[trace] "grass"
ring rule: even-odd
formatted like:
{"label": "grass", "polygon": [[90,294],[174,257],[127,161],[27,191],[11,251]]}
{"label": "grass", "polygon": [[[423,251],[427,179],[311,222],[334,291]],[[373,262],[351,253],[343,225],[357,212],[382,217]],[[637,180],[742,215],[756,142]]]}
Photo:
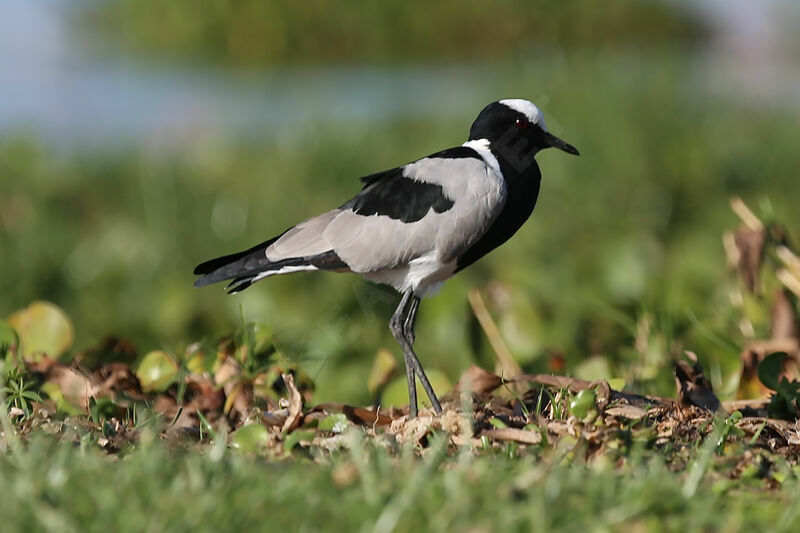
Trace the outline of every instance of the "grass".
{"label": "grass", "polygon": [[156,440],[120,457],[111,458],[91,448],[56,445],[44,438],[35,439],[24,451],[0,457],[0,483],[4,496],[0,505],[5,531],[185,531],[256,530],[339,531],[603,531],[616,530],[667,531],[750,530],[793,531],[800,525],[800,512],[795,504],[800,494],[797,478],[786,482],[780,491],[763,491],[758,485],[731,487],[723,481],[700,480],[695,491],[687,492],[690,478],[670,472],[656,457],[633,456],[619,468],[604,460],[578,464],[559,449],[545,462],[502,454],[478,456],[465,452],[448,457],[435,440],[421,460],[410,449],[391,456],[383,449],[363,442],[357,433],[345,436],[353,450],[344,449],[319,458],[317,464],[301,457],[277,464],[234,452],[221,445],[212,445],[203,452],[169,452]]}
{"label": "grass", "polygon": [[[0,489],[5,496],[0,504],[5,531],[146,531],[293,530],[433,531],[628,530],[657,531],[757,530],[792,531],[800,524],[800,511],[794,503],[800,495],[797,431],[765,419],[757,429],[737,411],[727,417],[653,398],[636,408],[633,397],[622,395],[608,404],[601,404],[602,386],[573,392],[569,381],[517,393],[498,377],[495,389],[483,382],[470,396],[445,398],[443,417],[413,421],[387,411],[394,421],[354,424],[345,407],[300,405],[301,426],[290,430],[279,418],[288,404],[264,396],[255,386],[248,397],[253,404],[238,413],[225,411],[212,386],[196,388],[211,379],[206,371],[149,392],[130,379],[118,379],[112,390],[94,393],[87,407],[65,409],[41,380],[64,387],[67,366],[41,360],[9,368],[14,356],[6,354],[4,371],[15,384],[0,395],[9,405],[1,411]],[[241,367],[241,380],[254,384],[275,371],[267,364],[278,356],[250,324],[218,348],[228,356],[251,361],[253,376]],[[524,446],[492,432],[506,430],[542,437]],[[20,409],[15,392],[40,390],[51,398],[30,397],[30,409]],[[94,372],[105,380],[118,371],[109,366]],[[280,396],[300,395],[289,380]],[[612,414],[626,404],[641,414]],[[178,408],[174,415],[163,409],[173,398]]]}

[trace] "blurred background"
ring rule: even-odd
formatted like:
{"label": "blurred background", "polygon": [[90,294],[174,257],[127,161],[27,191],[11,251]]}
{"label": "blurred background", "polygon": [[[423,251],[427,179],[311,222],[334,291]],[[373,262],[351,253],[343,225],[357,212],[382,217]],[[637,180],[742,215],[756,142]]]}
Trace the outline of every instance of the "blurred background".
{"label": "blurred background", "polygon": [[721,234],[737,224],[728,199],[737,194],[766,217],[778,217],[790,228],[800,229],[799,211],[800,5],[790,0],[649,0],[563,1],[398,0],[346,2],[249,0],[171,0],[0,0],[0,318],[40,298],[59,304],[76,324],[76,352],[110,335],[132,339],[140,353],[156,348],[176,351],[193,341],[227,335],[245,320],[267,324],[282,352],[302,364],[318,385],[315,399],[368,403],[366,378],[376,353],[382,346],[399,353],[386,325],[399,297],[353,276],[300,274],[270,279],[236,296],[225,296],[221,286],[193,290],[191,270],[198,262],[256,244],[298,221],[346,201],[359,190],[358,178],[464,142],[473,118],[489,101],[510,97],[531,99],[543,109],[550,130],[581,149],[579,159],[550,150],[537,157],[545,179],[533,219],[507,244],[448,283],[421,307],[417,348],[425,365],[455,380],[471,362],[492,367],[493,355],[467,301],[468,290],[478,287],[512,354],[527,372],[563,372],[587,378],[623,377],[631,390],[665,394],[672,390],[671,361],[687,348],[697,352],[722,397],[736,390],[742,337],[728,295],[734,276],[726,269]]}

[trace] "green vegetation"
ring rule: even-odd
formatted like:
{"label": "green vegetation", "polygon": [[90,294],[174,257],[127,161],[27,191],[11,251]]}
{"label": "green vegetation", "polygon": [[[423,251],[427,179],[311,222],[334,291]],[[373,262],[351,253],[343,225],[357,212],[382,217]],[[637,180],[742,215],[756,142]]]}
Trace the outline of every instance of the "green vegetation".
{"label": "green vegetation", "polygon": [[167,4],[151,0],[93,1],[78,21],[91,34],[112,42],[125,51],[158,59],[218,63],[247,67],[308,64],[373,64],[471,62],[523,56],[535,50],[574,47],[660,46],[700,40],[704,30],[694,18],[658,2],[631,2],[627,0],[606,0],[600,10],[592,0],[558,1],[499,0],[491,3],[491,10],[483,0],[444,0],[432,3],[419,0],[386,0],[377,4],[369,0],[357,0],[335,4],[322,0],[307,0],[303,2],[282,2],[278,0],[210,0],[200,10],[192,0],[173,0]]}
{"label": "green vegetation", "polygon": [[[93,52],[161,68],[211,68],[223,76],[333,69],[414,71],[457,64],[476,99],[466,107],[422,116],[326,116],[264,129],[243,140],[220,126],[161,144],[167,133],[130,143],[54,146],[34,129],[0,133],[0,429],[0,514],[3,531],[337,530],[420,531],[630,530],[634,531],[797,530],[800,523],[797,431],[793,424],[798,411],[798,380],[787,362],[798,357],[794,345],[754,346],[753,341],[783,339],[796,340],[798,304],[782,276],[784,245],[799,235],[797,117],[786,110],[711,91],[702,76],[706,27],[666,3],[613,0],[596,9],[595,2],[480,2],[359,1],[337,5],[334,18],[325,2],[214,1],[116,1],[83,3],[68,15]],[[255,244],[297,222],[343,202],[359,189],[358,177],[461,143],[481,106],[501,97],[527,97],[539,104],[552,131],[580,149],[581,158],[546,150],[538,158],[545,179],[534,216],[511,241],[449,282],[420,308],[417,351],[442,394],[473,365],[494,369],[498,359],[467,293],[480,295],[511,357],[498,367],[533,374],[563,374],[587,380],[577,389],[564,381],[502,382],[472,400],[450,396],[451,428],[437,421],[409,440],[416,427],[389,407],[403,404],[405,388],[387,323],[399,297],[392,291],[343,274],[300,274],[269,279],[234,297],[217,288],[192,289],[194,264]],[[729,208],[731,196],[741,196],[767,227],[755,230],[757,268],[732,272],[721,237],[741,223]],[[710,384],[721,402],[775,392],[771,400],[713,415],[699,407]],[[676,405],[674,364],[694,351],[705,373],[684,362]],[[638,403],[608,397],[622,390],[649,397]],[[381,415],[358,409],[382,398]]]}
{"label": "green vegetation", "polygon": [[[644,392],[663,393],[672,388],[668,362],[685,348],[696,351],[723,394],[734,392],[742,341],[727,294],[733,279],[726,273],[721,234],[735,224],[727,199],[737,193],[754,205],[769,197],[761,212],[778,214],[788,228],[800,227],[792,197],[798,165],[794,117],[732,102],[702,99],[693,87],[674,82],[688,77],[688,66],[673,57],[650,55],[646,58],[630,55],[615,61],[604,55],[577,55],[566,65],[556,61],[535,61],[523,70],[496,70],[496,89],[483,100],[524,92],[541,102],[554,131],[581,149],[579,159],[548,151],[539,156],[545,179],[535,215],[511,242],[451,281],[422,307],[418,337],[425,366],[443,370],[453,381],[470,362],[492,363],[491,350],[478,334],[466,301],[467,289],[493,282],[492,309],[516,359],[529,371],[547,371],[548,354],[563,353],[572,372],[594,354],[608,363],[591,377],[621,377]],[[98,152],[55,153],[28,135],[0,141],[0,219],[3,225],[3,315],[42,297],[61,305],[74,320],[79,350],[107,335],[134,338],[142,349],[176,348],[187,339],[216,338],[240,324],[240,316],[270,325],[286,355],[306,362],[319,387],[320,399],[368,402],[366,379],[371,359],[380,347],[394,348],[386,323],[397,300],[393,292],[348,276],[302,274],[268,280],[233,298],[218,288],[192,289],[191,268],[205,258],[255,244],[301,219],[343,202],[358,190],[357,177],[462,142],[475,111],[469,108],[458,118],[431,121],[320,123],[289,136],[271,135],[249,144],[204,137],[178,151],[159,151],[147,146]]]}
{"label": "green vegetation", "polygon": [[[797,441],[798,431],[782,432],[776,421],[752,419],[748,426],[739,411],[715,417],[698,408],[675,409],[659,399],[620,395],[600,385],[573,393],[569,382],[509,396],[499,377],[473,371],[474,409],[467,417],[452,409],[455,402],[467,406],[467,397],[445,399],[445,414],[437,421],[424,413],[418,423],[385,411],[371,422],[339,405],[333,415],[305,403],[311,396],[285,373],[283,390],[274,386],[275,362],[281,359],[263,332],[249,324],[219,344],[218,357],[208,357],[209,346],[190,348],[172,371],[172,380],[145,382],[151,352],[137,367],[141,390],[118,363],[105,363],[91,374],[46,359],[20,364],[6,345],[2,373],[7,408],[0,410],[5,452],[0,455],[0,512],[5,518],[3,531],[138,531],[282,529],[400,531],[465,529],[518,531],[589,528],[599,530],[626,528],[660,531],[755,530],[794,531],[800,524],[800,510],[793,503],[800,494],[797,448],[777,442],[786,436]],[[83,378],[94,394],[82,408],[83,395],[65,396]],[[234,359],[240,366],[235,380],[222,378],[220,369]],[[243,382],[256,409],[237,407]],[[776,368],[768,358],[759,373],[769,382]],[[222,380],[219,393],[207,385],[210,375]],[[34,391],[39,388],[53,401],[45,401]],[[294,370],[300,384],[308,381]]]}

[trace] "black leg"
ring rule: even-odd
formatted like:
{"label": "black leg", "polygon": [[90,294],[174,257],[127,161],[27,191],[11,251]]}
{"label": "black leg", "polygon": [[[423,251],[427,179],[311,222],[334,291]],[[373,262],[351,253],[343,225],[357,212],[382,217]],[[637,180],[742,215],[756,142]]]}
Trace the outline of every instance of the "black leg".
{"label": "black leg", "polygon": [[407,351],[404,346],[405,334],[405,325],[403,319],[405,309],[412,292],[408,292],[403,295],[400,303],[391,318],[389,324],[390,330],[400,346],[403,352],[408,388],[409,404],[410,414],[412,418],[417,416],[418,405],[416,391],[415,375],[413,365],[411,364],[407,355]]}
{"label": "black leg", "polygon": [[415,340],[414,326],[415,324],[417,312],[420,304],[420,298],[413,296],[410,305],[403,327],[404,334],[409,344],[413,347]]}
{"label": "black leg", "polygon": [[420,380],[424,390],[429,398],[434,409],[437,414],[441,414],[442,410],[441,405],[416,355],[409,345],[408,360]]}
{"label": "black leg", "polygon": [[[408,291],[404,295],[390,322],[390,329],[398,343],[403,351],[406,368],[406,373],[409,390],[410,417],[417,417],[417,405],[415,375],[419,378],[424,389],[429,398],[436,413],[440,414],[442,410],[440,403],[412,347],[415,338],[414,325],[420,301],[417,297],[413,295],[413,291]],[[408,313],[404,310],[408,306]],[[405,320],[402,319],[405,314]],[[409,307],[409,299],[411,302]]]}

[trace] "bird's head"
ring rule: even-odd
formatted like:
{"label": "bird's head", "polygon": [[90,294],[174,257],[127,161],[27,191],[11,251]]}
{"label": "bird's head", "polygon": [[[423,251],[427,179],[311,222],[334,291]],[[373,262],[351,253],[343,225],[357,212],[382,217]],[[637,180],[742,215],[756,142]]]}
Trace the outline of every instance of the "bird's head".
{"label": "bird's head", "polygon": [[488,139],[493,151],[511,161],[529,161],[539,151],[546,148],[554,147],[574,155],[580,155],[577,149],[549,132],[546,127],[542,114],[538,107],[530,101],[522,99],[505,99],[491,103],[483,109],[474,122],[470,131],[469,140]]}

